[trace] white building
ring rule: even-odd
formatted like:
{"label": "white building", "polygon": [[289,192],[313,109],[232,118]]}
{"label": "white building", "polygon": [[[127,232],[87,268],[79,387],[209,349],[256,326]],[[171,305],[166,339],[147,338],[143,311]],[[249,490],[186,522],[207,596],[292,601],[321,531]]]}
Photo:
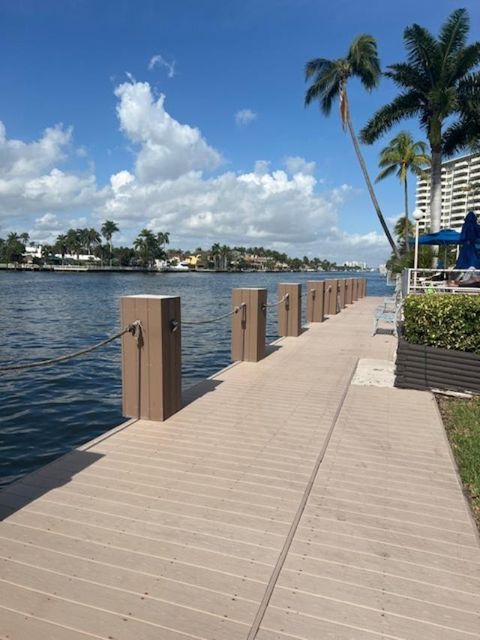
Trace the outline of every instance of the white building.
{"label": "white building", "polygon": [[[472,209],[475,213],[480,214],[480,153],[464,156],[442,163],[442,197],[441,228],[451,228],[459,230],[468,211]],[[430,176],[428,171],[426,178],[417,178],[416,207],[427,213],[420,223],[420,232],[430,231]]]}

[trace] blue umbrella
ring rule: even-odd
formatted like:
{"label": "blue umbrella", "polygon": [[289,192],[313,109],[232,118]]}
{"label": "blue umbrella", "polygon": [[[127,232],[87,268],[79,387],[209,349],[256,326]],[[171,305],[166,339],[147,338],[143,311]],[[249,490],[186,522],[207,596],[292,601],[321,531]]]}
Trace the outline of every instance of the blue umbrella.
{"label": "blue umbrella", "polygon": [[[453,229],[442,229],[441,231],[423,235],[418,237],[418,243],[421,245],[438,245],[442,246],[451,245],[457,245],[462,243],[461,234]],[[415,239],[410,239],[411,244],[415,243]]]}
{"label": "blue umbrella", "polygon": [[476,244],[480,239],[480,227],[474,212],[470,211],[465,218],[460,234],[460,236],[462,247],[459,254],[457,262],[455,266],[458,269],[467,269],[473,267],[477,269],[480,268],[480,260],[476,253]]}

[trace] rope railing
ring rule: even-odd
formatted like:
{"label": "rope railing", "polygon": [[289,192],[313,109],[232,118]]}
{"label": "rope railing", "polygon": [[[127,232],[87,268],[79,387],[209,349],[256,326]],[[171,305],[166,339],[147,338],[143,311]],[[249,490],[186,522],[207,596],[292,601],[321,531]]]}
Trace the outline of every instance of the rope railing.
{"label": "rope railing", "polygon": [[271,304],[266,303],[262,304],[262,309],[264,309],[276,307],[287,301],[289,299],[289,295],[287,292],[280,300],[274,303],[269,303]]}
{"label": "rope railing", "polygon": [[84,355],[102,347],[119,338],[127,333],[131,333],[136,339],[137,343],[141,342],[142,332],[142,325],[140,321],[135,321],[120,331],[106,339],[89,347],[77,351],[72,353],[41,361],[11,365],[4,365],[0,364],[0,373],[11,371],[25,370],[38,367],[48,366],[76,358]]}
{"label": "rope railing", "polygon": [[181,323],[183,325],[199,325],[212,323],[220,321],[224,319],[232,316],[238,313],[242,308],[246,307],[246,303],[243,303],[237,306],[236,306],[229,312],[212,318],[200,320],[182,320]]}

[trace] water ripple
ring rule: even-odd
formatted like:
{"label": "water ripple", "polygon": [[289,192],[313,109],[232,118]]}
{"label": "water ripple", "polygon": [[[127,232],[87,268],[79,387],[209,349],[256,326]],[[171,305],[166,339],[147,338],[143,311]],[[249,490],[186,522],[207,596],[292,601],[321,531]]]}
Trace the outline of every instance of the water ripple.
{"label": "water ripple", "polygon": [[[121,296],[144,293],[182,296],[182,315],[191,319],[201,319],[217,315],[229,309],[232,287],[265,287],[275,300],[278,282],[301,282],[312,278],[312,274],[92,274],[14,273],[0,272],[0,325],[3,329],[0,344],[0,362],[21,362],[52,358],[84,347],[104,339],[119,329],[119,300]],[[121,422],[120,345],[117,341],[90,355],[51,367],[0,376],[0,485],[10,482],[98,435]],[[182,380],[185,389],[230,364],[230,322],[226,320],[212,325],[184,326],[182,333]],[[388,291],[385,280],[377,274],[368,274],[368,290],[370,295],[385,295]],[[277,338],[275,310],[268,313],[267,336],[269,341]]]}

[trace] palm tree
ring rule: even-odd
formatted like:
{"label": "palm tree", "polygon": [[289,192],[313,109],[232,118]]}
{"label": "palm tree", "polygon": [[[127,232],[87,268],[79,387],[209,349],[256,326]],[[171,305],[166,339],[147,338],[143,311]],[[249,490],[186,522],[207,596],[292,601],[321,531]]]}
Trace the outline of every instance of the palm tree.
{"label": "palm tree", "polygon": [[169,232],[158,232],[156,236],[158,247],[157,251],[159,259],[165,259],[167,255],[164,248],[164,245],[169,244],[169,236],[170,236]]}
{"label": "palm tree", "polygon": [[214,265],[214,269],[217,270],[219,269],[219,260],[221,252],[221,247],[219,243],[216,243],[212,245],[210,252],[210,256],[213,261]]}
{"label": "palm tree", "polygon": [[108,220],[103,223],[101,229],[101,233],[106,240],[109,245],[110,255],[110,266],[112,266],[112,238],[113,234],[119,231],[119,228],[116,222]]}
{"label": "palm tree", "polygon": [[229,263],[231,259],[231,251],[229,246],[225,245],[223,245],[220,249],[221,266],[224,271],[228,270]]}
{"label": "palm tree", "polygon": [[79,262],[79,254],[83,247],[82,229],[69,229],[66,235],[66,239],[69,253],[76,255],[77,263]]}
{"label": "palm tree", "polygon": [[23,255],[25,251],[25,244],[22,240],[26,234],[22,234],[19,236],[16,232],[12,232],[8,234],[5,243],[5,257],[7,265],[11,262],[13,262],[15,266],[23,261]]}
{"label": "palm tree", "polygon": [[396,222],[394,228],[394,234],[398,241],[398,245],[403,249],[404,256],[411,252],[411,248],[409,244],[409,238],[414,235],[414,224],[409,220],[407,216],[400,216]]}
{"label": "palm tree", "polygon": [[93,228],[85,229],[85,235],[86,245],[89,255],[91,255],[93,249],[101,243],[101,237],[97,230]]}
{"label": "palm tree", "polygon": [[445,156],[450,156],[459,151],[467,149],[472,152],[478,152],[480,149],[480,73],[470,74],[463,80],[459,83],[458,90],[459,119],[450,125],[445,132],[443,149]]}
{"label": "palm tree", "polygon": [[137,237],[134,242],[134,248],[139,254],[145,266],[150,266],[158,250],[158,240],[154,233],[148,229],[144,228]]}
{"label": "palm tree", "polygon": [[64,266],[64,261],[65,255],[68,251],[69,246],[69,242],[66,234],[62,234],[57,236],[54,246],[54,251],[61,254],[61,262]]}
{"label": "palm tree", "polygon": [[365,89],[370,91],[378,85],[380,74],[380,64],[378,58],[376,40],[371,36],[365,34],[353,39],[346,57],[334,60],[319,58],[311,60],[306,64],[305,70],[306,80],[312,80],[312,84],[308,89],[305,96],[305,106],[318,99],[322,111],[327,117],[330,113],[334,102],[338,97],[342,126],[344,130],[348,128],[361,169],[373,204],[381,225],[393,251],[398,255],[398,250],[384,218],[375,194],[352,122],[347,91],[347,81],[354,76],[360,80]]}
{"label": "palm tree", "polygon": [[406,28],[404,32],[404,40],[407,53],[407,62],[390,65],[385,75],[393,80],[401,90],[400,95],[376,112],[361,133],[363,142],[372,143],[403,119],[417,116],[421,126],[425,131],[430,145],[431,155],[431,232],[439,231],[441,224],[441,169],[444,138],[443,126],[447,118],[459,113],[461,96],[470,73],[480,64],[480,43],[466,44],[469,27],[469,18],[466,9],[457,9],[451,14],[442,27],[438,38],[434,37],[427,29],[416,24]]}
{"label": "palm tree", "polygon": [[427,154],[427,146],[423,141],[414,142],[413,138],[409,132],[402,131],[390,141],[389,145],[382,150],[380,154],[379,166],[382,170],[376,178],[376,183],[393,174],[398,177],[404,188],[404,231],[403,235],[404,245],[404,251],[408,251],[409,225],[408,188],[408,174],[411,173],[418,176],[424,174],[425,165],[429,164],[430,160]]}

